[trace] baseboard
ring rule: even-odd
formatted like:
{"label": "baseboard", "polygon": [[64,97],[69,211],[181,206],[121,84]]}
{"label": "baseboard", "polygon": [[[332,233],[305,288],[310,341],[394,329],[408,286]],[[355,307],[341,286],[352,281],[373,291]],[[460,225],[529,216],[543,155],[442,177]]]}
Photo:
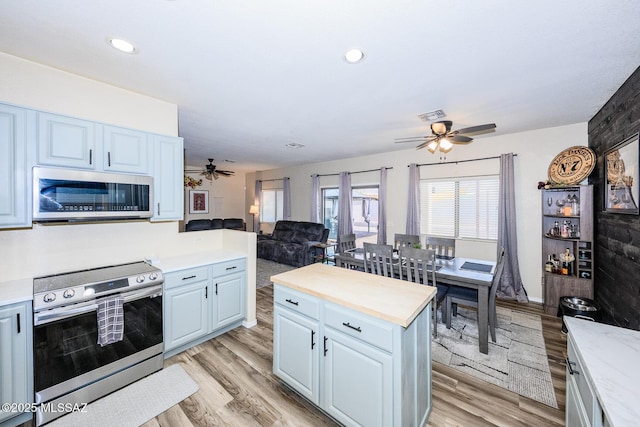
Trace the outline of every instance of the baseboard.
{"label": "baseboard", "polygon": [[246,328],[251,328],[257,325],[257,319],[254,320],[250,322],[244,321],[243,320],[242,325]]}

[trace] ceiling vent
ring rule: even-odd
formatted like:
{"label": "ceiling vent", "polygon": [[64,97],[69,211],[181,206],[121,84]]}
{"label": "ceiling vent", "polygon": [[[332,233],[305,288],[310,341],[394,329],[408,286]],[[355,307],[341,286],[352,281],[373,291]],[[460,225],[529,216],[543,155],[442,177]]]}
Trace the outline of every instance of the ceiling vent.
{"label": "ceiling vent", "polygon": [[441,119],[447,116],[446,115],[443,111],[444,110],[437,110],[433,111],[420,114],[418,116],[421,120],[426,122],[429,121],[433,121]]}

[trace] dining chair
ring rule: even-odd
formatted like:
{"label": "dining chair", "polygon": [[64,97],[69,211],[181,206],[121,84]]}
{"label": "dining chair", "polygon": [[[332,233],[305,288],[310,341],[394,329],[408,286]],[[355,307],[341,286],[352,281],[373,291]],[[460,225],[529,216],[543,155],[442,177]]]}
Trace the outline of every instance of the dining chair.
{"label": "dining chair", "polygon": [[364,255],[364,272],[390,277],[394,277],[393,264],[392,266],[393,258],[393,247],[390,245],[384,245],[368,243],[363,243]]}
{"label": "dining chair", "polygon": [[[478,306],[478,291],[474,289],[457,286],[450,286],[445,298],[446,326],[449,330],[451,326],[451,318],[454,314],[454,305],[461,304],[477,308]],[[497,322],[496,301],[496,292],[504,267],[505,258],[504,247],[499,255],[489,293],[488,306],[488,320],[492,341],[496,343],[496,337],[495,330]]]}
{"label": "dining chair", "polygon": [[413,247],[415,245],[420,243],[420,235],[400,234],[395,233],[394,238],[394,249],[398,251],[403,247]]}
{"label": "dining chair", "polygon": [[339,236],[338,242],[338,246],[337,248],[339,253],[342,253],[348,250],[356,248],[356,237],[355,233],[348,234]]}
{"label": "dining chair", "polygon": [[406,246],[399,249],[400,265],[400,278],[412,282],[437,287],[437,292],[436,297],[432,304],[433,336],[437,338],[437,309],[445,298],[449,287],[448,285],[438,284],[436,278],[435,252],[432,250],[421,249]]}
{"label": "dining chair", "polygon": [[431,236],[427,236],[425,242],[425,249],[435,250],[437,258],[450,259],[455,258],[455,247],[456,243],[454,238],[447,238]]}

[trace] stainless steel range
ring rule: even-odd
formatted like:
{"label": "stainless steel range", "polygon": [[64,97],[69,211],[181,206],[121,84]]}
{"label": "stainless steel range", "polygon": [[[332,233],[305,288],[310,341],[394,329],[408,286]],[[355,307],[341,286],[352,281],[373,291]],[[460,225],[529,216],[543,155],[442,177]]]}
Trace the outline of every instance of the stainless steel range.
{"label": "stainless steel range", "polygon": [[[42,425],[65,414],[60,408],[77,408],[81,404],[90,402],[154,372],[163,368],[162,291],[163,276],[160,270],[144,262],[136,262],[128,264],[118,265],[35,278],[33,307],[34,319],[34,377],[35,403],[39,405],[36,414],[36,425]],[[108,344],[98,344],[98,307],[107,301],[119,304],[121,327],[120,338]]]}

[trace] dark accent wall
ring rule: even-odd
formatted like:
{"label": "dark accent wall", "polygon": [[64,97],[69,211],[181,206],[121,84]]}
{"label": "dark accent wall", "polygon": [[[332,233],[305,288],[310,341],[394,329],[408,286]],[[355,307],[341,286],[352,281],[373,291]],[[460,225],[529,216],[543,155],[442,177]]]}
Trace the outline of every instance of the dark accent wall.
{"label": "dark accent wall", "polygon": [[594,185],[595,274],[594,279],[595,300],[602,306],[603,318],[605,322],[640,331],[640,216],[607,213],[603,212],[604,206],[604,152],[629,137],[640,131],[640,68],[638,68],[588,123],[588,131],[589,147],[593,149],[598,157],[596,167],[589,178],[589,183]]}

